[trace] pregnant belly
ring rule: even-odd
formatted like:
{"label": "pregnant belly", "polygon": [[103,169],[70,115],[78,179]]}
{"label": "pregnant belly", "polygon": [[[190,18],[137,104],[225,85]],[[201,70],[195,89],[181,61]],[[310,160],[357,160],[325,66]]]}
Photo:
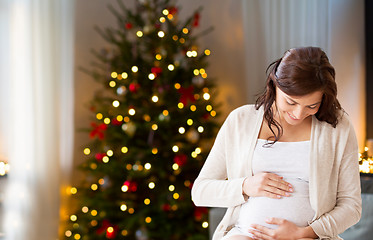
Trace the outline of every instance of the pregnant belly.
{"label": "pregnant belly", "polygon": [[308,183],[298,179],[289,181],[294,187],[294,193],[289,197],[283,197],[280,199],[274,199],[266,197],[250,197],[246,203],[242,205],[240,212],[239,218],[237,223],[237,227],[248,229],[252,223],[259,224],[271,228],[276,228],[276,225],[271,225],[266,223],[265,220],[271,217],[286,219],[294,223],[300,227],[304,227],[308,225],[308,221],[312,220],[314,213],[310,205],[308,190]]}

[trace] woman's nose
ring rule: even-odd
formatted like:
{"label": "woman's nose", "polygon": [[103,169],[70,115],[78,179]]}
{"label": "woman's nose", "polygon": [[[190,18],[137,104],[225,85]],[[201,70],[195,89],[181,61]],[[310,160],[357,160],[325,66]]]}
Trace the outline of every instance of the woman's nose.
{"label": "woman's nose", "polygon": [[303,115],[304,117],[305,112],[304,108],[303,108],[300,106],[298,106],[293,113],[294,117],[296,117],[298,119],[302,119]]}

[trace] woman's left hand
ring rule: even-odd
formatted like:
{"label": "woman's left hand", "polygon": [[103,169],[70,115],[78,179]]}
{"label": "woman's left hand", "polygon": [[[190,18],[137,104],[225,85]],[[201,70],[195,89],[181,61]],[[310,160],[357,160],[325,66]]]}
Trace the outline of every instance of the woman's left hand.
{"label": "woman's left hand", "polygon": [[278,229],[272,229],[256,224],[251,225],[253,229],[250,229],[249,232],[254,235],[254,239],[263,240],[312,240],[312,238],[303,238],[302,235],[302,228],[287,220],[278,218],[271,218],[265,221],[269,224],[278,225]]}

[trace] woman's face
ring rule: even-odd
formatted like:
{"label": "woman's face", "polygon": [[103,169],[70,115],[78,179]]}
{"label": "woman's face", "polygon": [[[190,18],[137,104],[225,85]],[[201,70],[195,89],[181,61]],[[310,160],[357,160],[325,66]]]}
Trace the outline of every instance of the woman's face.
{"label": "woman's face", "polygon": [[276,88],[276,106],[280,115],[281,119],[286,121],[289,125],[297,125],[303,122],[307,118],[312,115],[316,114],[319,109],[322,99],[323,93],[320,91],[316,91],[310,94],[302,96],[291,96],[286,94],[277,87]]}

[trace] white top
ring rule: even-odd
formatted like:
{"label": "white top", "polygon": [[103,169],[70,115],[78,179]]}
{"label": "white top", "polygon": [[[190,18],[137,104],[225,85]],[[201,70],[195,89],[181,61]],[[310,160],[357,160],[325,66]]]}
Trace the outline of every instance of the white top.
{"label": "white top", "polygon": [[[316,214],[309,224],[320,239],[327,239],[331,240],[340,239],[337,235],[360,220],[361,212],[361,196],[358,154],[358,146],[355,133],[347,114],[341,112],[338,124],[335,128],[327,122],[320,121],[314,116],[312,117],[309,182],[310,203]],[[231,112],[222,126],[216,138],[213,146],[192,188],[192,199],[197,206],[220,207],[228,208],[225,215],[214,233],[213,240],[220,240],[237,222],[241,206],[247,199],[242,193],[242,185],[245,178],[252,175],[252,157],[263,120],[264,111],[263,107],[256,110],[254,105],[245,105]]]}
{"label": "white top", "polygon": [[261,172],[271,172],[284,177],[284,180],[292,184],[294,191],[290,197],[283,197],[280,199],[276,199],[265,197],[249,197],[248,201],[242,205],[236,227],[240,228],[243,232],[247,232],[251,224],[256,223],[271,228],[278,226],[267,224],[264,220],[270,217],[283,218],[292,222],[301,227],[307,226],[314,216],[315,212],[311,207],[309,197],[309,171],[310,141],[292,142],[277,142],[271,146],[264,146],[267,140],[258,139],[254,152],[252,164],[253,173],[254,175]]}

